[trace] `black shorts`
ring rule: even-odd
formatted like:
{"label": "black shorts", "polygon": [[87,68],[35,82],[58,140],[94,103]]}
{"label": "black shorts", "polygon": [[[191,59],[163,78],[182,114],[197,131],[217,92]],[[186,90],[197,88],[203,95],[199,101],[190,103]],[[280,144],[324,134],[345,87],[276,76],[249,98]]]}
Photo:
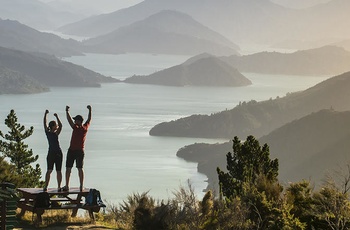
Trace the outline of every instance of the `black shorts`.
{"label": "black shorts", "polygon": [[62,151],[57,151],[59,152],[49,152],[46,159],[47,161],[47,170],[53,170],[55,164],[56,171],[61,171],[62,167],[62,162],[63,158]]}
{"label": "black shorts", "polygon": [[66,163],[66,167],[68,168],[72,168],[75,161],[76,161],[76,168],[83,168],[84,160],[84,150],[74,150],[68,149]]}

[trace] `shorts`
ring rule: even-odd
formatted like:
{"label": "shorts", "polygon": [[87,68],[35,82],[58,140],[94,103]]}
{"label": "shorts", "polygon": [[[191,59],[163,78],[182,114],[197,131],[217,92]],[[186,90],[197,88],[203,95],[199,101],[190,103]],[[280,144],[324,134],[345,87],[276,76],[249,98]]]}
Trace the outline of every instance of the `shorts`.
{"label": "shorts", "polygon": [[84,150],[74,150],[68,149],[66,163],[66,167],[68,168],[72,168],[74,163],[75,161],[76,163],[76,168],[83,168],[84,160]]}
{"label": "shorts", "polygon": [[47,161],[47,170],[53,170],[55,164],[56,171],[61,171],[62,167],[62,162],[63,158],[62,151],[57,151],[59,152],[49,152],[46,159]]}

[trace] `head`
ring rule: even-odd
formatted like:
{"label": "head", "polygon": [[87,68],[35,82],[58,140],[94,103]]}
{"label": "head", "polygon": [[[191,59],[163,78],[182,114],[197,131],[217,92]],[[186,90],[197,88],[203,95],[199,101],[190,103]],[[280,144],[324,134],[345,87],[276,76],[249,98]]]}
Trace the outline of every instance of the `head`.
{"label": "head", "polygon": [[57,125],[56,121],[53,120],[49,122],[49,130],[51,131],[55,131],[57,129]]}
{"label": "head", "polygon": [[83,118],[81,115],[75,115],[77,116],[73,117],[73,119],[75,123],[75,124],[80,125],[82,125],[84,119]]}

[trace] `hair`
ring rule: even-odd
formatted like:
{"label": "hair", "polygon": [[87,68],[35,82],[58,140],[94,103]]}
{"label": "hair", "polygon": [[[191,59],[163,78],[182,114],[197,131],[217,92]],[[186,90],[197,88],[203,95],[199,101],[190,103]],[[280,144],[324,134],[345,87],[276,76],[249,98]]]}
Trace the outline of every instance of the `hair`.
{"label": "hair", "polygon": [[57,125],[56,123],[57,122],[53,120],[49,122],[49,128],[51,131],[53,127]]}

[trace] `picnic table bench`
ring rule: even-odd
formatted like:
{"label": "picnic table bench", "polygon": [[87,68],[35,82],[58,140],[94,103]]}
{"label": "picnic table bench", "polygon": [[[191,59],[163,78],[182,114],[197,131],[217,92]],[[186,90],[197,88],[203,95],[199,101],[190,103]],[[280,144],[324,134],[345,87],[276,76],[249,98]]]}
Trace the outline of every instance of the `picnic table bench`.
{"label": "picnic table bench", "polygon": [[82,197],[86,198],[88,194],[90,189],[84,188],[81,192],[79,188],[70,188],[69,191],[60,191],[56,188],[48,188],[47,191],[50,197],[51,206],[43,208],[39,207],[34,207],[34,202],[38,194],[43,192],[43,188],[17,188],[17,191],[22,194],[22,198],[18,202],[16,206],[22,210],[19,215],[20,217],[24,215],[26,211],[29,211],[36,214],[37,216],[36,222],[42,222],[42,215],[44,214],[45,210],[64,209],[72,210],[71,217],[76,217],[78,209],[82,209],[87,210],[92,221],[94,221],[94,212],[99,212],[101,207],[105,207],[105,205],[84,205]]}

